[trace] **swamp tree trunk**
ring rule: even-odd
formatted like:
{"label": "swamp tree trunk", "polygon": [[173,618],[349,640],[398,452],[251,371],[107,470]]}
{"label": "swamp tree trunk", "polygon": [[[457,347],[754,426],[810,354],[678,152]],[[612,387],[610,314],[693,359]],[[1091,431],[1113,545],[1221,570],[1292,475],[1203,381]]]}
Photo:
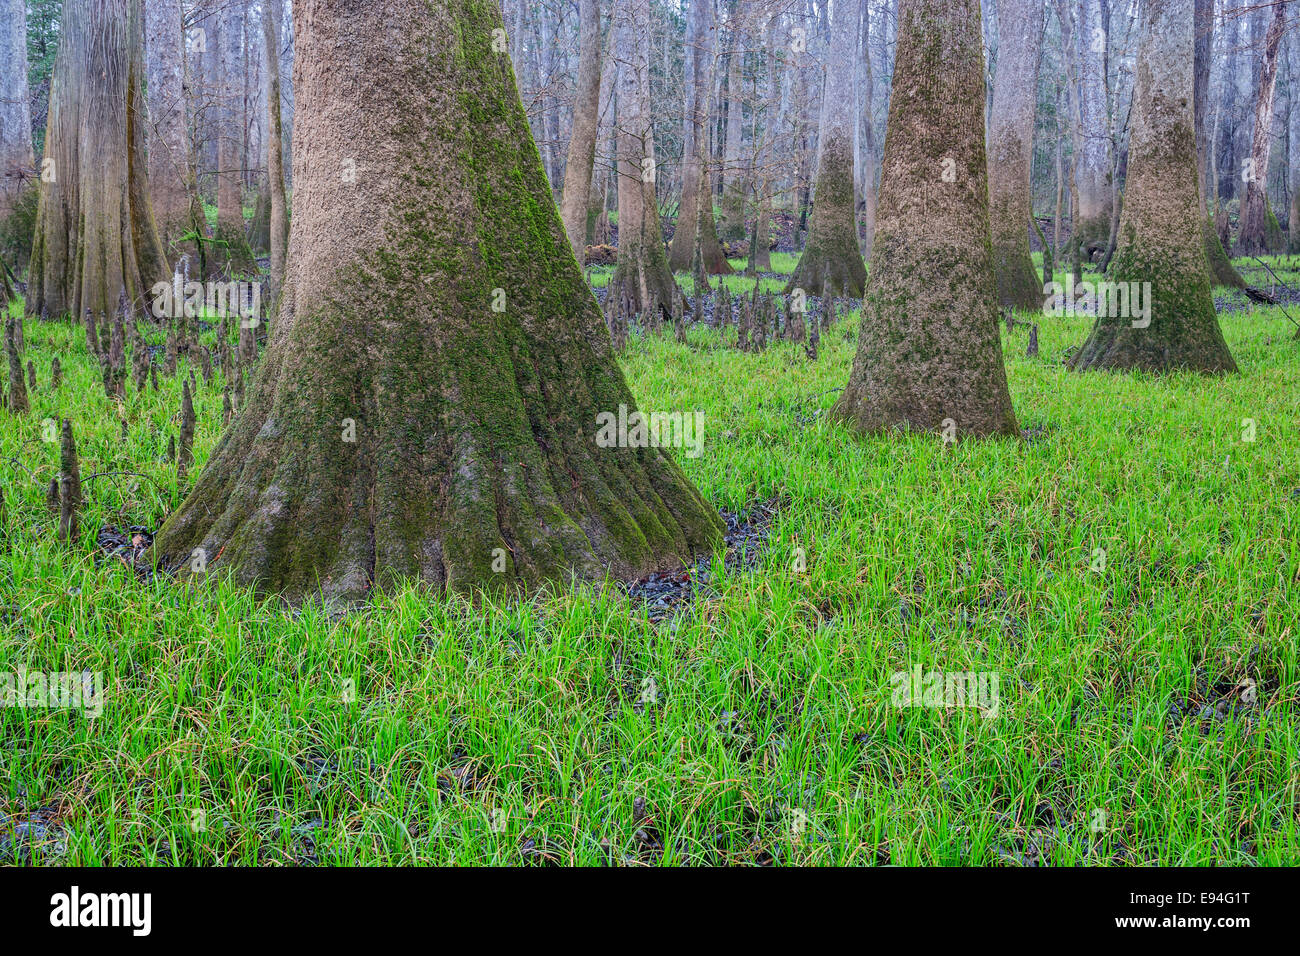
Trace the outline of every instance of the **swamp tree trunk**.
{"label": "swamp tree trunk", "polygon": [[831,13],[831,42],[825,78],[820,130],[819,161],[806,247],[786,288],[787,294],[797,288],[824,293],[828,279],[837,293],[855,297],[862,296],[867,274],[857,238],[853,156],[854,132],[857,120],[854,108],[854,83],[858,30],[858,6],[851,0],[835,0]]}
{"label": "swamp tree trunk", "polygon": [[580,60],[561,204],[561,216],[574,253],[579,262],[583,261],[599,115],[601,84],[601,55],[600,0],[580,0]]}
{"label": "swamp tree trunk", "polygon": [[1079,26],[1078,87],[1080,152],[1076,159],[1076,180],[1078,185],[1079,213],[1072,238],[1086,249],[1106,242],[1111,220],[1112,188],[1110,180],[1112,165],[1106,70],[1108,39],[1102,17],[1104,0],[1081,0]]}
{"label": "swamp tree trunk", "polygon": [[1000,305],[1037,310],[1042,304],[1042,284],[1030,258],[1029,221],[1032,214],[1031,179],[1038,75],[1045,10],[1042,0],[1001,0],[998,20],[999,42],[989,139],[989,184],[993,253]]}
{"label": "swamp tree trunk", "polygon": [[[519,98],[509,56],[492,49],[502,22],[497,3],[474,0],[298,0],[294,4],[296,117],[291,257],[278,317],[247,403],[220,440],[194,490],[157,536],[156,556],[167,568],[232,570],[236,579],[289,597],[316,593],[338,601],[364,597],[375,583],[410,577],[460,591],[605,573],[631,577],[693,559],[720,539],[722,523],[665,451],[651,447],[599,447],[596,416],[634,406],[596,303],[575,262]],[[353,183],[344,182],[328,153],[338,143],[365,143]]]}
{"label": "swamp tree trunk", "polygon": [[617,0],[613,29],[617,37],[618,61],[618,113],[617,158],[618,180],[618,261],[606,293],[617,303],[625,294],[636,312],[655,304],[667,316],[681,294],[674,281],[663,242],[656,193],[656,170],[649,84],[650,33],[649,0]]}
{"label": "swamp tree trunk", "polygon": [[1288,151],[1288,181],[1290,185],[1290,202],[1288,216],[1288,253],[1292,255],[1300,254],[1300,28],[1293,28],[1287,32],[1287,51],[1289,84]]}
{"label": "swamp tree trunk", "polygon": [[31,134],[31,123],[27,70],[26,0],[0,0],[0,216],[5,215],[18,194],[34,177],[34,157]]}
{"label": "swamp tree trunk", "polygon": [[[669,250],[669,266],[674,271],[689,271],[692,267],[697,235],[705,270],[711,275],[730,274],[733,270],[722,249],[718,238],[711,193],[707,184],[708,123],[715,66],[713,15],[713,0],[690,0],[684,56],[686,67],[686,105],[683,131],[684,141],[682,196],[676,226]],[[699,207],[700,196],[706,201],[703,208]]]}
{"label": "swamp tree trunk", "polygon": [[1213,284],[1245,289],[1245,282],[1232,264],[1219,237],[1210,203],[1211,190],[1216,189],[1216,180],[1211,171],[1214,141],[1207,117],[1214,30],[1214,0],[1194,0],[1194,103],[1200,196],[1200,210],[1206,255]]}
{"label": "swamp tree trunk", "polygon": [[1089,339],[1071,361],[1072,369],[1132,369],[1163,371],[1183,368],[1210,373],[1237,371],[1215,316],[1202,232],[1193,108],[1194,62],[1193,0],[1146,0],[1142,17],[1133,106],[1134,115],[1126,196],[1111,275],[1116,283],[1150,283],[1149,315],[1099,315]]}
{"label": "swamp tree trunk", "polygon": [[144,0],[146,43],[146,71],[149,114],[148,133],[148,168],[152,203],[163,247],[168,249],[182,235],[203,223],[191,179],[184,79],[184,40],[180,0]]}
{"label": "swamp tree trunk", "polygon": [[218,138],[217,215],[213,261],[231,276],[254,272],[253,254],[247,239],[242,200],[243,174],[242,74],[243,30],[247,0],[228,0],[218,17],[221,21],[219,29],[220,102],[217,111],[216,134]]}
{"label": "swamp tree trunk", "polygon": [[[61,41],[53,75],[40,196],[29,276],[28,310],[41,316],[112,314],[124,289],[130,301],[143,305],[148,289],[170,276],[151,207],[145,157],[145,108],[142,96],[143,53],[141,0],[66,0],[62,14]],[[96,345],[88,329],[88,345]]]}
{"label": "swamp tree trunk", "polygon": [[864,301],[857,351],[848,384],[833,411],[861,431],[875,433],[897,426],[942,430],[953,437],[1019,435],[1003,364],[991,246],[985,139],[985,90],[979,0],[900,0],[896,62],[883,161],[870,288]]}
{"label": "swamp tree trunk", "polygon": [[1283,0],[1275,4],[1272,18],[1267,30],[1255,97],[1254,130],[1239,236],[1240,249],[1247,255],[1263,255],[1282,251],[1280,229],[1268,202],[1267,189],[1268,173],[1273,135],[1274,104],[1278,61],[1286,20],[1288,4]]}
{"label": "swamp tree trunk", "polygon": [[288,234],[287,206],[283,165],[283,141],[281,117],[281,85],[279,69],[279,24],[282,13],[282,0],[263,0],[262,16],[267,76],[267,178],[269,186],[269,207],[270,300],[273,307],[283,283],[287,254]]}

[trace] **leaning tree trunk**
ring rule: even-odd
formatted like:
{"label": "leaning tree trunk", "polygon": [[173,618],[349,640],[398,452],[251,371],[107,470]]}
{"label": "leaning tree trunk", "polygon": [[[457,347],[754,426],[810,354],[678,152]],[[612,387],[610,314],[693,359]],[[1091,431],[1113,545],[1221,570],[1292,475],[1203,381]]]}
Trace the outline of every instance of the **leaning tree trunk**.
{"label": "leaning tree trunk", "polygon": [[[161,240],[166,248],[176,244],[181,236],[201,226],[203,221],[191,175],[184,82],[184,38],[180,0],[145,0],[146,68],[149,116],[148,133],[148,168],[152,202]],[[185,243],[181,253],[193,249],[192,243]]]}
{"label": "leaning tree trunk", "polygon": [[[375,583],[412,577],[460,591],[605,572],[627,577],[687,561],[717,542],[723,525],[666,452],[653,447],[598,447],[597,415],[634,406],[600,313],[569,247],[519,96],[509,57],[492,50],[502,22],[497,3],[471,0],[311,0],[294,3],[296,119],[291,259],[277,322],[246,406],[220,440],[197,486],[157,537],[157,557],[168,568],[233,570],[235,578],[290,597],[318,593],[336,601],[364,597]],[[338,164],[322,160],[340,143],[366,144],[354,183],[340,183]]]}
{"label": "leaning tree trunk", "polygon": [[993,253],[1000,304],[1025,309],[1039,309],[1042,302],[1042,285],[1030,257],[1029,224],[1032,213],[1031,179],[1038,75],[1044,19],[1043,0],[1001,0],[998,19],[999,43],[989,137],[989,184]]}
{"label": "leaning tree trunk", "polygon": [[1284,30],[1288,4],[1283,0],[1274,6],[1274,14],[1267,31],[1255,99],[1254,130],[1244,204],[1242,210],[1239,242],[1242,252],[1248,255],[1262,255],[1272,252],[1281,252],[1279,227],[1269,205],[1267,194],[1267,183],[1273,132],[1274,98],[1279,55]]}
{"label": "leaning tree trunk", "polygon": [[853,91],[858,31],[858,7],[850,0],[836,0],[832,8],[831,43],[825,78],[820,130],[821,140],[813,206],[806,247],[786,288],[787,294],[797,288],[825,294],[828,280],[837,295],[862,296],[867,274],[857,238],[853,158],[854,127],[857,122]]}
{"label": "leaning tree trunk", "polygon": [[267,177],[270,195],[269,226],[270,280],[270,300],[273,306],[283,285],[287,253],[288,233],[287,208],[283,166],[283,142],[281,118],[281,84],[279,68],[279,24],[282,13],[282,0],[263,0],[262,16],[267,76]]}
{"label": "leaning tree trunk", "polygon": [[1194,103],[1200,196],[1200,210],[1205,249],[1212,282],[1218,285],[1244,289],[1246,284],[1231,262],[1216,229],[1213,211],[1210,206],[1210,191],[1217,188],[1217,182],[1211,171],[1214,140],[1207,119],[1214,25],[1214,0],[1195,0],[1194,21]]}
{"label": "leaning tree trunk", "polygon": [[1111,275],[1116,283],[1151,284],[1144,315],[1099,315],[1088,340],[1072,360],[1073,369],[1134,369],[1162,371],[1182,368],[1211,373],[1237,371],[1215,316],[1202,233],[1193,109],[1194,55],[1193,0],[1147,0],[1143,10],[1133,103],[1134,114],[1126,197]]}
{"label": "leaning tree trunk", "polygon": [[580,57],[573,111],[572,128],[568,150],[561,204],[561,214],[571,246],[579,262],[583,260],[599,116],[601,77],[601,53],[600,0],[580,0]]}
{"label": "leaning tree trunk", "polygon": [[[169,275],[151,206],[144,146],[143,62],[141,0],[66,0],[63,9],[60,47],[52,81],[41,188],[28,281],[28,310],[47,317],[70,313],[75,319],[109,313],[116,308],[123,289],[132,302],[143,303],[148,289]],[[88,346],[98,348],[91,323],[87,323]]]}
{"label": "leaning tree trunk", "polygon": [[26,42],[26,0],[0,0],[0,217],[5,215],[18,194],[33,177],[34,167],[28,88]]}
{"label": "leaning tree trunk", "polygon": [[[706,163],[710,109],[715,61],[712,30],[713,0],[690,0],[690,10],[687,26],[685,58],[686,76],[686,103],[683,133],[684,141],[682,196],[676,226],[669,250],[669,265],[673,271],[686,271],[692,269],[697,233],[705,271],[713,275],[730,274],[733,270],[722,249],[718,239],[711,192],[707,186]],[[705,200],[704,208],[698,206],[701,195]]]}
{"label": "leaning tree trunk", "polygon": [[871,282],[863,307],[857,351],[848,384],[833,413],[865,432],[878,432],[900,425],[917,429],[940,429],[953,436],[1018,435],[1002,357],[990,236],[988,183],[985,147],[985,91],[979,0],[901,0],[898,12],[897,53],[882,169]]}
{"label": "leaning tree trunk", "polygon": [[1108,119],[1106,56],[1108,41],[1102,18],[1102,0],[1082,0],[1078,24],[1080,53],[1077,58],[1078,70],[1079,134],[1080,153],[1076,159],[1076,176],[1079,198],[1079,215],[1071,238],[1086,252],[1105,243],[1109,233],[1113,194],[1110,178],[1112,166],[1111,155],[1110,123]]}
{"label": "leaning tree trunk", "polygon": [[642,311],[656,304],[663,314],[670,314],[680,294],[670,270],[663,240],[656,196],[656,175],[652,117],[649,106],[650,33],[649,0],[617,0],[614,27],[618,44],[618,124],[617,147],[618,188],[618,255],[616,268],[607,290],[607,302],[620,302],[625,295],[635,311]]}
{"label": "leaning tree trunk", "polygon": [[231,275],[250,274],[256,267],[247,237],[242,198],[243,156],[242,98],[242,68],[243,21],[247,13],[247,0],[229,0],[217,18],[221,20],[219,29],[220,101],[216,110],[217,157],[217,222],[213,237],[216,241],[212,259],[213,264]]}

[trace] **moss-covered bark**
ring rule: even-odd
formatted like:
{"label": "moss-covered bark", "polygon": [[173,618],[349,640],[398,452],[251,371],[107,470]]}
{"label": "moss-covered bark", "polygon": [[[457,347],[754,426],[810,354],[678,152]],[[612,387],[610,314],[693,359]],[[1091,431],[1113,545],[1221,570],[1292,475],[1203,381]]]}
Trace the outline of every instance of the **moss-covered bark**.
{"label": "moss-covered bark", "polygon": [[821,120],[821,144],[814,199],[806,246],[794,273],[786,286],[787,294],[797,288],[820,293],[829,279],[837,293],[860,297],[866,284],[866,271],[857,236],[853,154],[853,134],[857,119],[854,109],[853,77],[855,68],[858,33],[858,7],[851,3],[838,3],[832,6],[831,49],[825,79]]}
{"label": "moss-covered bark", "polygon": [[884,152],[870,286],[864,301],[857,351],[849,381],[832,413],[863,431],[877,432],[897,426],[941,430],[955,437],[1019,435],[1002,360],[991,244],[984,132],[985,94],[979,0],[903,0],[899,7],[897,56]]}
{"label": "moss-covered bark", "polygon": [[1184,368],[1211,373],[1237,370],[1215,317],[1200,207],[1193,105],[1193,0],[1149,0],[1143,12],[1135,91],[1127,193],[1111,275],[1116,283],[1150,284],[1149,314],[1099,315],[1089,338],[1072,360],[1073,369],[1139,369],[1157,371]]}
{"label": "moss-covered bark", "polygon": [[[188,572],[195,549],[202,549],[207,572],[230,568],[238,579],[293,597],[318,591],[331,600],[363,597],[376,581],[411,576],[461,591],[585,575],[634,575],[689,559],[717,541],[723,525],[665,451],[653,448],[603,448],[595,443],[597,414],[633,405],[601,316],[574,258],[520,103],[509,58],[491,49],[502,20],[496,0],[324,0],[294,8],[298,52],[291,257],[278,320],[248,401],[218,444],[194,491],[160,531],[156,547],[161,564]],[[368,161],[358,165],[355,201],[343,201],[337,168],[314,151],[337,142],[366,142]]]}

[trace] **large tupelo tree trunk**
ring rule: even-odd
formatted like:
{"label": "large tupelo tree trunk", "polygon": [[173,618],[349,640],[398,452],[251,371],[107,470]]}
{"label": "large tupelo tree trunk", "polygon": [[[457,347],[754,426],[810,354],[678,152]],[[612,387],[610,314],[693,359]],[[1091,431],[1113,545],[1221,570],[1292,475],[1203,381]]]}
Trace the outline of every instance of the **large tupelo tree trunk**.
{"label": "large tupelo tree trunk", "polygon": [[705,271],[712,275],[731,274],[733,270],[723,251],[718,237],[707,168],[708,130],[716,57],[713,45],[715,32],[712,28],[713,0],[689,0],[690,10],[686,26],[685,73],[685,91],[686,103],[683,133],[684,150],[682,195],[676,226],[669,249],[669,266],[674,271],[692,270],[697,239]]}
{"label": "large tupelo tree trunk", "polygon": [[1194,58],[1193,0],[1147,0],[1143,8],[1133,104],[1134,113],[1126,196],[1111,275],[1117,284],[1150,284],[1149,315],[1099,315],[1088,340],[1070,362],[1073,369],[1134,369],[1161,371],[1183,368],[1210,373],[1237,371],[1215,316],[1202,231],[1193,108]]}
{"label": "large tupelo tree trunk", "polygon": [[579,262],[583,261],[588,212],[599,119],[602,44],[599,0],[580,0],[580,54],[571,133],[567,157],[561,204],[561,216],[573,250]]}
{"label": "large tupelo tree trunk", "polygon": [[670,314],[680,293],[668,264],[656,196],[656,167],[652,117],[650,109],[650,29],[649,0],[616,0],[613,28],[617,39],[618,75],[618,117],[617,152],[618,200],[618,257],[615,271],[607,289],[607,304],[626,298],[638,312],[656,306],[663,314]]}
{"label": "large tupelo tree trunk", "polygon": [[[493,51],[503,23],[496,0],[300,0],[294,4],[296,102],[290,260],[278,317],[247,404],[219,441],[195,489],[158,535],[156,557],[168,569],[222,571],[293,600],[316,593],[333,602],[361,598],[378,582],[411,577],[461,592],[600,573],[631,576],[688,561],[718,541],[723,525],[665,450],[597,445],[599,414],[635,408],[598,307],[572,254],[523,109],[508,54]],[[355,183],[339,175],[347,159],[355,161]]]}
{"label": "large tupelo tree trunk", "polygon": [[995,271],[1000,305],[1028,309],[1039,309],[1043,299],[1042,285],[1030,256],[1029,225],[1032,212],[1031,178],[1038,76],[1045,11],[1043,0],[1001,0],[998,21],[999,43],[989,136],[990,210]]}
{"label": "large tupelo tree trunk", "polygon": [[854,130],[858,120],[855,111],[854,79],[859,26],[857,4],[848,0],[835,0],[831,10],[831,44],[825,77],[820,129],[821,138],[813,206],[805,249],[786,289],[787,294],[798,288],[825,294],[828,281],[837,295],[862,296],[867,274],[857,238],[853,158]]}
{"label": "large tupelo tree trunk", "polygon": [[142,308],[147,291],[169,273],[151,206],[145,156],[141,0],[66,0],[62,13],[61,40],[52,81],[41,186],[28,285],[28,311],[44,316],[112,313],[122,291]]}
{"label": "large tupelo tree trunk", "polygon": [[889,110],[874,244],[872,280],[863,307],[857,350],[850,378],[832,413],[864,432],[879,432],[895,426],[940,430],[950,438],[1019,434],[1006,379],[997,324],[998,308],[991,250],[985,131],[985,91],[979,0],[900,0],[894,81]]}

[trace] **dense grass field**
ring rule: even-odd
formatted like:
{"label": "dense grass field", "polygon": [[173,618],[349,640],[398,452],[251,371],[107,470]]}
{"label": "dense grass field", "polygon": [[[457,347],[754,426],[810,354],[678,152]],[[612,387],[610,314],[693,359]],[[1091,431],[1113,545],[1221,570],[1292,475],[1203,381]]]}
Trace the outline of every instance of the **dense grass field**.
{"label": "dense grass field", "polygon": [[[934,434],[860,438],[824,418],[853,360],[856,315],[826,331],[816,364],[790,343],[743,355],[706,328],[692,328],[688,345],[634,336],[622,361],[643,410],[703,410],[706,442],[698,459],[674,452],[710,501],[743,517],[767,501],[779,505],[768,542],[749,565],[725,564],[720,550],[696,597],[657,623],[618,587],[574,586],[499,607],[401,589],[347,614],[282,608],[220,583],[189,590],[160,577],[148,582],[95,546],[101,526],[157,528],[183,496],[166,448],[179,423],[180,377],[117,404],[106,400],[79,327],[28,320],[25,335],[40,378],[29,417],[0,411],[0,466],[7,508],[0,554],[0,671],[102,671],[103,713],[11,706],[0,710],[0,861],[75,864],[996,864],[1300,864],[1300,659],[1300,346],[1281,308],[1236,307],[1220,317],[1242,374],[1224,379],[1067,373],[1061,354],[1085,339],[1090,319],[1020,316],[1040,324],[1040,355],[1026,358],[1027,324],[1002,334],[1013,398],[1027,440],[944,443]],[[43,441],[43,419],[73,420],[89,498],[76,547],[59,545],[44,490],[58,469],[58,444]],[[997,706],[898,706],[893,675],[914,670],[996,676]],[[201,468],[221,429],[220,375],[197,391],[196,463]],[[50,361],[61,357],[63,387],[50,389]]]}

